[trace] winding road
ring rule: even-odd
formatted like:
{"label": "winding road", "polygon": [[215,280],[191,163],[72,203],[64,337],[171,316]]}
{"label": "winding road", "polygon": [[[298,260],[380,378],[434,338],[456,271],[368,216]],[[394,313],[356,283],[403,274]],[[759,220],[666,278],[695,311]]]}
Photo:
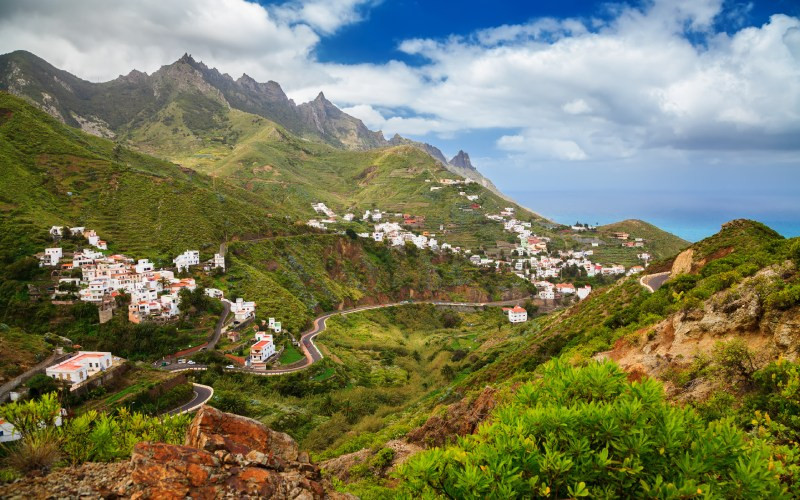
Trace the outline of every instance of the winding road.
{"label": "winding road", "polygon": [[640,284],[651,292],[654,292],[660,288],[667,280],[672,273],[668,271],[644,276],[640,279]]}
{"label": "winding road", "polygon": [[[371,310],[414,304],[431,304],[435,306],[450,307],[472,307],[505,306],[519,304],[532,297],[504,301],[473,303],[466,302],[410,301],[357,307],[351,309],[326,313],[314,319],[311,329],[301,335],[300,344],[305,358],[285,368],[270,370],[258,370],[250,368],[227,368],[226,371],[246,373],[264,376],[274,376],[297,372],[306,369],[324,357],[313,341],[327,328],[326,321],[331,317],[337,315],[344,315]],[[199,364],[190,365],[174,363],[160,368],[172,371],[195,371],[207,369],[207,365]]]}
{"label": "winding road", "polygon": [[193,383],[193,399],[185,404],[166,412],[167,415],[175,415],[193,411],[210,400],[214,392],[213,388],[205,385]]}

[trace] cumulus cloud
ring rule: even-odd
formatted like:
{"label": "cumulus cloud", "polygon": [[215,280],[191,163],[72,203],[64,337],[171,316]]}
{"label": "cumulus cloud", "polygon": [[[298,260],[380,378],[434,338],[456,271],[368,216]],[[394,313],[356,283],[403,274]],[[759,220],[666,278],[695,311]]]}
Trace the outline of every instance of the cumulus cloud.
{"label": "cumulus cloud", "polygon": [[656,151],[671,162],[676,152],[753,150],[765,153],[800,149],[800,18],[774,14],[763,26],[746,26],[731,34],[714,31],[715,19],[743,17],[743,9],[727,10],[722,0],[655,0],[634,6],[610,3],[602,17],[587,19],[536,19],[522,24],[498,26],[439,39],[411,39],[400,42],[397,50],[423,58],[423,64],[411,65],[396,60],[380,64],[323,64],[314,59],[314,49],[324,37],[364,18],[376,0],[294,0],[266,7],[241,0],[142,0],[122,3],[88,0],[72,4],[55,0],[8,0],[0,3],[0,51],[24,48],[69,71],[94,80],[110,78],[134,68],[151,72],[188,51],[209,65],[236,76],[244,71],[259,80],[276,79],[296,102],[312,99],[319,91],[371,127],[390,133],[448,136],[464,132],[497,130],[495,147],[503,154],[536,161],[546,159],[570,162],[653,160]]}

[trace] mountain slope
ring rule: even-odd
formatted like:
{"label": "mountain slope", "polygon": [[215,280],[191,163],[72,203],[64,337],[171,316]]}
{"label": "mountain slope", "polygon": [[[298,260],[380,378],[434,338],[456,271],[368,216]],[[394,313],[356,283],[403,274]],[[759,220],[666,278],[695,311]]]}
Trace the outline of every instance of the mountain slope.
{"label": "mountain slope", "polygon": [[192,247],[213,248],[226,238],[294,230],[283,222],[270,218],[266,203],[247,191],[189,170],[115,146],[112,142],[71,129],[16,97],[0,92],[0,216],[3,228],[3,251],[8,253],[6,257],[28,255],[40,250],[50,225],[87,226],[95,230],[117,250],[131,251],[143,256],[162,256]]}
{"label": "mountain slope", "polygon": [[[159,115],[176,106],[187,112],[198,129],[204,129],[204,122],[217,122],[221,109],[233,109],[260,116],[278,124],[293,134],[305,139],[325,143],[341,149],[364,150],[404,144],[415,145],[439,161],[452,172],[477,181],[499,194],[494,186],[474,168],[451,165],[436,147],[396,136],[390,141],[385,140],[382,133],[370,131],[360,120],[341,111],[320,93],[314,101],[298,105],[287,97],[277,82],[260,83],[245,74],[236,80],[195,60],[187,54],[174,63],[164,66],[151,75],[134,70],[109,82],[91,83],[56,68],[34,55],[24,51],[17,51],[0,56],[0,89],[23,97],[68,125],[79,127],[90,133],[111,138],[118,135],[130,139],[140,129],[159,119]],[[222,134],[227,143],[235,142],[236,137]]]}

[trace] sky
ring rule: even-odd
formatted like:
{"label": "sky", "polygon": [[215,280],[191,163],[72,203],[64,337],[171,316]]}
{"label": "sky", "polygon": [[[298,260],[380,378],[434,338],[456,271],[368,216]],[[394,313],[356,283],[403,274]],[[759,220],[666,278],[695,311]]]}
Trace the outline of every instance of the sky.
{"label": "sky", "polygon": [[665,224],[678,232],[705,215],[712,226],[738,216],[785,222],[783,233],[800,234],[800,3],[796,0],[753,1],[723,0],[562,1],[414,0],[283,0],[258,3],[238,0],[133,0],[122,3],[103,0],[3,0],[0,4],[0,53],[24,48],[85,79],[102,82],[135,69],[151,72],[186,53],[237,78],[243,72],[261,81],[276,80],[297,103],[313,99],[320,90],[338,106],[389,137],[395,133],[437,145],[449,156],[466,149],[481,172],[524,204],[546,215],[590,213],[600,203],[611,218],[652,212],[655,201],[670,213],[687,213],[688,206],[704,212]]}

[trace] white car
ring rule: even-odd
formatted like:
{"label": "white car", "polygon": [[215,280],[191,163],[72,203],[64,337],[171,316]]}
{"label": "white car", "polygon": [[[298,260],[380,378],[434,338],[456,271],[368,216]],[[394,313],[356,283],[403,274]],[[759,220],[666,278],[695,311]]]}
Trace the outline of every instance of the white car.
{"label": "white car", "polygon": [[179,359],[178,362],[180,364],[185,364],[186,362],[186,360],[184,359]]}
{"label": "white car", "polygon": [[224,368],[229,369],[233,369],[236,367],[233,365],[228,365]]}
{"label": "white car", "polygon": [[193,360],[189,360],[188,362],[187,360],[187,364],[192,365],[196,364],[195,363]]}

